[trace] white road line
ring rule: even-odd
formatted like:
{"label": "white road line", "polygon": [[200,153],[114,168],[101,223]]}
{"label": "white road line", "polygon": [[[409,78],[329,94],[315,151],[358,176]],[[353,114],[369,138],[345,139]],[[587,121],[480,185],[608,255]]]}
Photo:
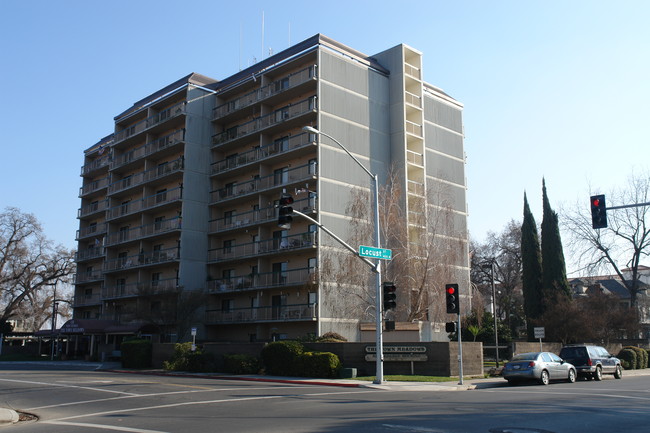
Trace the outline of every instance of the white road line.
{"label": "white road line", "polygon": [[[55,404],[43,406],[22,409],[26,411],[33,411],[61,407],[77,405],[89,404],[108,401],[137,398],[155,397],[162,396],[182,394],[206,392],[240,391],[243,389],[241,388],[213,388],[215,389],[192,390],[154,393],[131,395],[98,399]],[[261,390],[278,389],[275,387],[253,387],[251,388],[245,388],[246,390],[257,391]],[[301,386],[300,388],[306,388],[310,386]],[[311,386],[312,387],[318,387],[316,386]]]}
{"label": "white road line", "polygon": [[[535,394],[550,394],[559,396],[566,395],[574,395],[591,397],[596,396],[609,398],[624,399],[642,400],[646,400],[650,401],[650,397],[641,397],[626,395],[609,394],[605,394],[593,393],[588,391],[582,392],[560,392],[554,391],[512,390],[489,390],[481,390],[480,392],[502,393],[505,392],[528,393]],[[634,390],[629,392],[635,392]]]}
{"label": "white road line", "polygon": [[167,433],[162,431],[141,429],[108,425],[99,424],[83,423],[77,423],[58,421],[47,421],[44,423],[48,424],[68,426],[90,428],[94,428],[98,429],[120,431],[124,432],[143,433]]}
{"label": "white road line", "polygon": [[138,394],[118,391],[105,389],[88,387],[82,386],[62,384],[51,383],[30,381],[9,379],[1,379],[0,377],[0,381],[39,385],[56,387],[84,389],[101,392],[110,393],[120,394],[134,396],[138,396]]}
{"label": "white road line", "polygon": [[[74,419],[109,415],[118,413],[120,414],[125,413],[168,408],[184,406],[237,402],[247,401],[264,400],[288,398],[295,398],[296,394],[291,394],[289,395],[259,396],[253,397],[246,397],[203,401],[187,402],[183,402],[161,405],[127,409],[115,410],[100,412],[76,415],[43,422],[57,422]],[[348,394],[371,393],[375,393],[377,390],[368,390],[366,391],[351,391],[334,393],[310,394],[310,396],[314,396],[338,394]]]}

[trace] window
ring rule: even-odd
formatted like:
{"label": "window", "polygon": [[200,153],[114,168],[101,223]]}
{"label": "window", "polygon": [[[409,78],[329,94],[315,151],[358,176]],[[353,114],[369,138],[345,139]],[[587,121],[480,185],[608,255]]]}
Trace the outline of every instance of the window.
{"label": "window", "polygon": [[159,216],[161,217],[155,217],[154,222],[154,230],[157,231],[162,229],[163,227],[163,222],[165,221],[165,217],[163,216]]}
{"label": "window", "polygon": [[314,257],[308,259],[308,270],[309,274],[310,274],[314,273],[317,265],[317,259]]}
{"label": "window", "polygon": [[284,78],[279,80],[274,83],[274,90],[275,92],[279,92],[285,90],[289,88],[289,79],[290,78],[286,77]]}
{"label": "window", "polygon": [[163,248],[163,244],[158,244],[153,247],[153,252],[152,256],[154,262],[158,262],[162,260],[164,260],[163,254],[161,252]]}
{"label": "window", "polygon": [[164,189],[158,190],[156,194],[156,203],[160,203],[166,201],[167,199],[167,190],[166,188]]}
{"label": "window", "polygon": [[284,120],[289,118],[289,106],[285,106],[275,111],[275,116],[274,114],[275,122],[280,122]]}
{"label": "window", "polygon": [[223,195],[227,197],[233,195],[235,183],[233,182],[231,183],[226,184],[223,190]]}
{"label": "window", "polygon": [[90,289],[85,289],[85,291],[84,295],[86,300],[91,300],[93,296],[93,292],[92,288],[88,288]]}
{"label": "window", "polygon": [[236,167],[236,159],[238,154],[236,153],[232,154],[227,156],[225,161],[226,163],[226,168],[232,168]]}
{"label": "window", "polygon": [[315,292],[309,292],[308,295],[308,302],[311,306],[312,305],[317,303],[317,293]]}
{"label": "window", "polygon": [[89,224],[87,232],[88,234],[96,232],[97,228],[97,223],[95,222],[93,222]]}
{"label": "window", "polygon": [[274,184],[277,185],[283,184],[288,182],[288,168],[284,167],[279,169],[274,170]]}
{"label": "window", "polygon": [[157,272],[158,273],[152,273],[151,281],[151,285],[152,287],[156,287],[159,285],[161,278],[161,273]]}
{"label": "window", "polygon": [[223,252],[224,254],[228,254],[232,253],[232,247],[234,243],[234,240],[226,240],[224,241],[223,242]]}
{"label": "window", "polygon": [[289,138],[288,136],[284,136],[275,140],[272,146],[272,152],[283,152],[288,150],[289,148]]}
{"label": "window", "polygon": [[119,241],[125,241],[129,239],[129,228],[128,226],[124,226],[119,228]]}
{"label": "window", "polygon": [[223,220],[224,218],[224,224],[225,226],[229,226],[232,225],[233,221],[233,217],[234,211],[230,210],[231,211],[226,211],[225,210]]}
{"label": "window", "polygon": [[128,252],[120,252],[118,255],[118,268],[122,268],[126,267],[127,262],[127,258]]}
{"label": "window", "polygon": [[128,213],[128,211],[130,200],[126,200],[128,201],[123,201],[121,204],[121,214],[124,215]]}
{"label": "window", "polygon": [[120,278],[116,280],[116,295],[118,296],[122,296],[125,294],[126,284],[126,279],[122,278]]}
{"label": "window", "polygon": [[169,172],[169,164],[167,161],[159,164],[158,163],[157,172],[158,176],[164,175],[164,174]]}
{"label": "window", "polygon": [[310,159],[308,163],[309,165],[309,174],[314,175],[318,174],[317,173],[317,160],[315,159]]}
{"label": "window", "polygon": [[273,284],[280,285],[286,284],[287,280],[287,274],[288,262],[280,262],[274,263],[272,265],[273,280]]}
{"label": "window", "polygon": [[98,210],[98,201],[94,201],[90,204],[89,209],[90,210],[88,211],[93,212]]}
{"label": "window", "polygon": [[222,311],[225,312],[232,312],[234,308],[234,300],[232,299],[226,299],[222,300]]}

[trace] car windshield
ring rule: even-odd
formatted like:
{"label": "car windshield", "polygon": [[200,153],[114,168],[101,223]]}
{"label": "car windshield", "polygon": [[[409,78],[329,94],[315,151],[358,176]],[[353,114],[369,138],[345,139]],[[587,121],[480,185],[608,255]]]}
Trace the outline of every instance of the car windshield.
{"label": "car windshield", "polygon": [[532,361],[537,359],[538,355],[538,353],[524,353],[522,354],[514,355],[512,359],[512,361]]}

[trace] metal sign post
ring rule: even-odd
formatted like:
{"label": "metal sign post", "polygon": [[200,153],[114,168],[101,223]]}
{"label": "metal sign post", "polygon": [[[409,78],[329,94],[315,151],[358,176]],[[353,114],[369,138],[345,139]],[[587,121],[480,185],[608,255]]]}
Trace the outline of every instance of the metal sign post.
{"label": "metal sign post", "polygon": [[542,344],[542,339],[545,338],[545,328],[543,327],[534,327],[534,336],[535,338],[539,338],[540,346],[540,352],[543,351]]}

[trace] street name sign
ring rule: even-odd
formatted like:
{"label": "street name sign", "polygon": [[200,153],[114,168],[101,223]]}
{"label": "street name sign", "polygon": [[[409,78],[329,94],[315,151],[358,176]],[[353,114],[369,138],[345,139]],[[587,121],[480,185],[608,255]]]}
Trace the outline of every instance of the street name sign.
{"label": "street name sign", "polygon": [[391,260],[392,256],[392,250],[388,249],[365,246],[361,245],[359,248],[359,255],[363,257],[373,258],[377,259],[386,260]]}

